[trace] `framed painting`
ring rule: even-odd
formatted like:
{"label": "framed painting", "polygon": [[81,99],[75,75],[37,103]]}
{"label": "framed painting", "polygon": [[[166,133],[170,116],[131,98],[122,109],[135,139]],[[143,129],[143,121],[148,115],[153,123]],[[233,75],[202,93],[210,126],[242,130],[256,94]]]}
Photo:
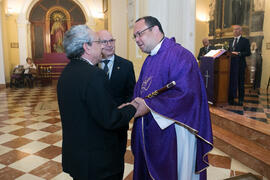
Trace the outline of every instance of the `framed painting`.
{"label": "framed painting", "polygon": [[63,41],[64,33],[69,29],[70,29],[71,24],[70,20],[70,15],[68,11],[61,7],[54,6],[47,11],[46,18],[46,53],[62,53],[64,52],[64,48],[62,43]]}

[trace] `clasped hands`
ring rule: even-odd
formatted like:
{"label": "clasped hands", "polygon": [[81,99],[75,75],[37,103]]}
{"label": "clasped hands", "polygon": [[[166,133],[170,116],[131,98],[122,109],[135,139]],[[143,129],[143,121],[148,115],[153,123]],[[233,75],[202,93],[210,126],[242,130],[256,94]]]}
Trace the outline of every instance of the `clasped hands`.
{"label": "clasped hands", "polygon": [[128,105],[133,105],[136,109],[137,110],[134,116],[134,118],[136,118],[142,116],[146,114],[150,111],[148,107],[146,105],[144,99],[138,97],[136,98],[132,101],[128,103],[123,104],[118,107],[119,109],[124,107]]}

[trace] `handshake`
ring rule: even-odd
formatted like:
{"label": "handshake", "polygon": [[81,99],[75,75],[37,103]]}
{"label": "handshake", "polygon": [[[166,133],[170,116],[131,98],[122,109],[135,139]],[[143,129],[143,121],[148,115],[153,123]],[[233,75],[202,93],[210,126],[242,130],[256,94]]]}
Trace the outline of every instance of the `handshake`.
{"label": "handshake", "polygon": [[143,98],[140,98],[138,97],[136,98],[132,101],[128,103],[123,104],[118,107],[119,109],[124,107],[128,105],[133,105],[136,109],[137,110],[134,116],[134,118],[136,118],[142,116],[146,114],[150,111],[148,107],[147,107]]}

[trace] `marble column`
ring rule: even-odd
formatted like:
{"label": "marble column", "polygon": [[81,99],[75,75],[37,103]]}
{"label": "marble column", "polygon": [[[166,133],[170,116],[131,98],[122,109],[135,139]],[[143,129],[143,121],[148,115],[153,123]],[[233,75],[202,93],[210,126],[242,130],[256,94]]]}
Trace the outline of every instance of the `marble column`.
{"label": "marble column", "polygon": [[25,17],[25,15],[20,15],[17,20],[18,35],[19,51],[20,64],[25,64],[25,61],[28,55],[27,50],[28,50],[27,43],[28,41],[27,36],[28,38],[27,29],[27,25],[29,24]]}
{"label": "marble column", "polygon": [[3,46],[2,31],[2,3],[0,0],[0,88],[5,85],[6,81],[5,83],[5,74],[4,57]]}
{"label": "marble column", "polygon": [[177,42],[184,46],[184,47],[188,49],[194,54],[195,50],[195,26],[196,4],[196,0],[172,0],[168,1],[160,0],[148,0],[147,2],[145,15],[151,15],[157,17],[160,21],[163,28],[164,32],[167,37],[175,37]]}
{"label": "marble column", "polygon": [[128,19],[127,14],[127,1],[125,0],[113,0],[111,4],[111,29],[113,37],[116,39],[116,54],[117,54],[125,58],[127,58],[127,46],[128,48],[127,41],[127,29],[128,25],[127,20]]}

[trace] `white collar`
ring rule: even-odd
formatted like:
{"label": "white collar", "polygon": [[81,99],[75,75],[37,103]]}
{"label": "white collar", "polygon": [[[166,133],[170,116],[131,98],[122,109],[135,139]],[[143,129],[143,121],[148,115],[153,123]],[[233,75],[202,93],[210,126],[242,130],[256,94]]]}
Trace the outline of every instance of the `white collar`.
{"label": "white collar", "polygon": [[112,67],[114,63],[115,55],[112,56],[106,59],[102,59],[101,62],[98,63],[98,67],[102,69],[103,69],[105,64],[102,63],[102,61],[106,60],[110,60],[108,63],[109,68],[111,66]]}
{"label": "white collar", "polygon": [[238,37],[234,37],[238,39],[236,40],[239,40],[241,36],[240,34]]}
{"label": "white collar", "polygon": [[105,60],[110,60],[110,62],[114,62],[115,56],[116,55],[112,55],[112,56],[106,59],[102,59],[102,61]]}
{"label": "white collar", "polygon": [[82,57],[81,59],[86,62],[90,64],[91,65],[93,65],[93,63],[89,60],[85,58]]}
{"label": "white collar", "polygon": [[160,44],[159,42],[153,50],[151,50],[150,54],[151,56],[156,55],[160,48],[163,41],[164,41],[164,37],[160,42]]}

